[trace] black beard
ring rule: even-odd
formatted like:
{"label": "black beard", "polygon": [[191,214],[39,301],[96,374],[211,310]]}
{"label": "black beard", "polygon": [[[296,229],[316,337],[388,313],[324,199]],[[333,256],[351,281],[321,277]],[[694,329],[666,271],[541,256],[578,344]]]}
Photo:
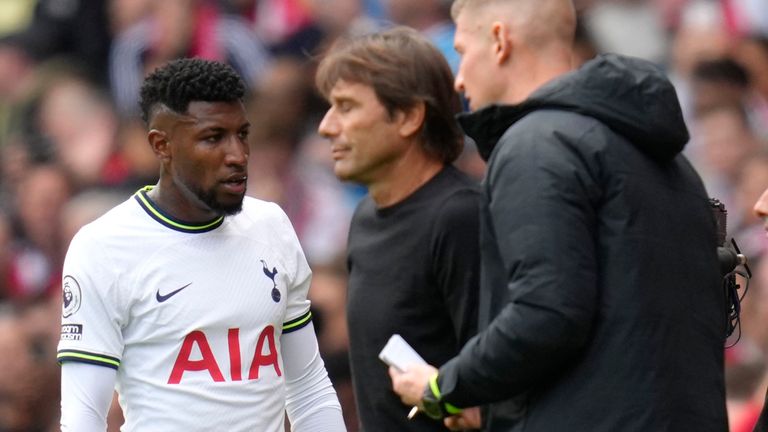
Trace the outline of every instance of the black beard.
{"label": "black beard", "polygon": [[237,202],[229,205],[226,205],[220,202],[216,197],[216,191],[214,186],[207,190],[197,185],[189,184],[188,182],[178,179],[177,184],[181,189],[186,191],[185,196],[186,194],[189,198],[194,197],[216,213],[223,216],[230,216],[239,213],[242,209],[242,204],[244,197],[244,193]]}
{"label": "black beard", "polygon": [[239,213],[242,209],[242,198],[236,203],[229,205],[225,205],[221,203],[216,199],[216,193],[212,190],[205,191],[203,190],[196,190],[195,193],[198,198],[211,209],[222,215],[229,216]]}
{"label": "black beard", "polygon": [[238,214],[242,209],[242,205],[243,197],[237,202],[226,206],[217,200],[216,195],[215,187],[205,190],[196,185],[192,185],[182,181],[181,184],[186,191],[219,215],[228,216]]}

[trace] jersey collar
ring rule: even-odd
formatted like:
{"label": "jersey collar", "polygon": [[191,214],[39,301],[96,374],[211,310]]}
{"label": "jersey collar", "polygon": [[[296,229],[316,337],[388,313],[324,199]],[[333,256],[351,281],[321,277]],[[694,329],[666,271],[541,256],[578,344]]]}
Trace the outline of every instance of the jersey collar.
{"label": "jersey collar", "polygon": [[150,185],[144,187],[135,193],[134,197],[141,207],[145,210],[148,215],[161,224],[173,230],[188,233],[201,233],[210,231],[220,226],[223,222],[225,216],[219,216],[209,221],[201,223],[193,223],[180,220],[170,215],[159,208],[156,203],[146,194],[155,187]]}

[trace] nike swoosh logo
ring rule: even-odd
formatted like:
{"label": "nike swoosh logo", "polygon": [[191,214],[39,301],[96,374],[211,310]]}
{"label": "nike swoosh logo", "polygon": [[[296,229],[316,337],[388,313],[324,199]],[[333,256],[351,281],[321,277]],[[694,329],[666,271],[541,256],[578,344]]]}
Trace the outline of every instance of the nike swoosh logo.
{"label": "nike swoosh logo", "polygon": [[156,300],[161,303],[164,302],[170,298],[184,289],[191,285],[191,283],[188,284],[183,286],[165,295],[161,295],[159,291],[159,288],[156,294]]}

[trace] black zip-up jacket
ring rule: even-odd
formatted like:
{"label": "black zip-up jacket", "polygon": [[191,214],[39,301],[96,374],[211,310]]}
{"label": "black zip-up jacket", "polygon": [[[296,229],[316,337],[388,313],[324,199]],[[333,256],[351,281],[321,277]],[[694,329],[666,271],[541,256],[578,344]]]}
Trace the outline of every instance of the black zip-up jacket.
{"label": "black zip-up jacket", "polygon": [[700,177],[680,152],[689,138],[675,91],[658,67],[642,60],[607,54],[543,86],[518,106],[491,106],[460,118],[466,133],[474,139],[488,164],[484,185],[487,202],[481,218],[482,270],[480,316],[482,332],[466,344],[460,355],[440,368],[439,386],[445,401],[458,406],[491,405],[485,412],[486,431],[598,431],[727,431],[724,386],[725,303],[716,254],[716,224]]}

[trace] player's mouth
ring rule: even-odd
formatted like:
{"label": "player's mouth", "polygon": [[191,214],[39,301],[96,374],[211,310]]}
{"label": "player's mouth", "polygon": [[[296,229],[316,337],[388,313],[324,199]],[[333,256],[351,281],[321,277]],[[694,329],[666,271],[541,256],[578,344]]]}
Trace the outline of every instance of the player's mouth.
{"label": "player's mouth", "polygon": [[221,182],[225,189],[227,191],[234,194],[242,194],[246,191],[247,175],[243,174],[238,174],[227,177],[228,178]]}
{"label": "player's mouth", "polygon": [[331,149],[332,157],[335,161],[338,160],[342,159],[350,150],[350,148],[346,146],[338,146],[334,145]]}

